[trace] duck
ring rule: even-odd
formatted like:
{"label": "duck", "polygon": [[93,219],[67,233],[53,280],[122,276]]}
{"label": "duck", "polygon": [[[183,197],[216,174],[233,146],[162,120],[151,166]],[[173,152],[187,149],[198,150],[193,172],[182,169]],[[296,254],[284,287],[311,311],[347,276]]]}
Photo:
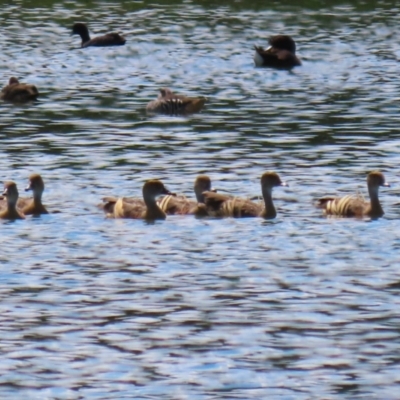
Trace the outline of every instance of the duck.
{"label": "duck", "polygon": [[4,185],[4,190],[2,194],[6,197],[7,205],[6,203],[6,208],[0,211],[0,219],[16,220],[17,219],[26,219],[23,213],[16,208],[19,194],[16,183],[12,181],[7,181]]}
{"label": "duck", "polygon": [[166,219],[167,215],[159,206],[157,203],[156,198],[164,194],[168,196],[172,194],[159,179],[151,179],[144,183],[142,191],[143,194],[144,206],[139,203],[132,203],[128,202],[123,198],[118,198],[113,208],[113,213],[106,216],[108,217],[119,218],[124,218],[143,219],[151,221],[158,220],[162,220]]}
{"label": "duck", "polygon": [[26,191],[32,190],[33,194],[33,198],[19,198],[17,205],[24,215],[31,215],[38,216],[42,214],[48,214],[48,211],[42,203],[42,195],[45,187],[41,175],[34,173],[29,176],[29,183],[25,190]]}
{"label": "duck", "polygon": [[384,216],[384,212],[379,200],[379,186],[390,187],[389,183],[385,181],[384,175],[379,171],[371,171],[367,177],[367,185],[370,198],[370,201],[366,201],[361,195],[347,195],[343,197],[329,197],[329,196],[318,199],[316,206],[322,209],[325,215],[330,215],[342,217],[353,217],[360,218],[364,217],[377,218]]}
{"label": "duck", "polygon": [[197,175],[194,185],[194,189],[196,200],[191,200],[184,196],[171,195],[165,196],[158,201],[160,208],[169,215],[187,215],[206,216],[208,215],[203,207],[204,203],[204,198],[203,193],[208,191],[215,192],[215,190],[211,188],[211,179],[206,175]]}
{"label": "duck", "polygon": [[179,95],[174,93],[171,89],[167,88],[161,88],[157,99],[149,102],[146,107],[146,111],[149,113],[159,113],[172,115],[183,114],[191,114],[199,112],[203,107],[207,99],[203,97],[187,97],[183,95]]}
{"label": "duck", "polygon": [[294,40],[289,35],[274,35],[269,40],[270,47],[266,49],[259,46],[254,46],[255,51],[254,58],[255,65],[258,67],[270,67],[278,69],[292,69],[293,67],[300,66],[301,62],[296,55],[296,45]]}
{"label": "duck", "polygon": [[117,33],[108,33],[104,35],[96,37],[92,39],[90,38],[89,31],[86,25],[83,23],[78,22],[73,24],[72,31],[72,35],[79,34],[82,40],[81,47],[82,48],[93,46],[99,47],[114,46],[123,45],[126,43],[126,39]]}
{"label": "duck", "polygon": [[29,84],[20,83],[16,77],[10,77],[8,85],[3,88],[0,94],[0,99],[6,101],[18,103],[24,103],[38,99],[39,94],[38,90],[35,85]]}
{"label": "duck", "polygon": [[284,182],[282,181],[277,173],[272,171],[266,171],[261,177],[261,188],[264,202],[256,203],[250,200],[221,194],[213,192],[205,192],[203,193],[205,205],[210,216],[219,217],[232,217],[236,218],[251,217],[260,217],[266,219],[271,219],[275,218],[277,214],[272,198],[272,188],[279,186],[289,186]]}

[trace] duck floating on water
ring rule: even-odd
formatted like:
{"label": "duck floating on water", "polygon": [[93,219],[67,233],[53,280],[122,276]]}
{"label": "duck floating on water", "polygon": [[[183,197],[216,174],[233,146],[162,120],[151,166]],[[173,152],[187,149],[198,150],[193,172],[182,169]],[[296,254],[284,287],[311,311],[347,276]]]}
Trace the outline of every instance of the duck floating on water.
{"label": "duck floating on water", "polygon": [[19,194],[18,192],[17,185],[12,181],[7,181],[4,185],[4,190],[2,194],[6,199],[6,208],[0,211],[0,219],[16,220],[17,219],[25,219],[24,214],[17,209],[17,203]]}
{"label": "duck floating on water", "polygon": [[224,195],[219,193],[209,192],[203,193],[205,205],[210,216],[221,217],[232,217],[236,218],[251,217],[261,217],[267,219],[271,219],[275,218],[277,214],[272,198],[272,188],[279,186],[289,186],[284,182],[282,182],[278,174],[275,172],[268,171],[263,174],[261,178],[261,186],[264,203],[256,203],[250,200],[237,197]]}
{"label": "duck floating on water", "polygon": [[323,209],[325,215],[332,215],[344,217],[356,217],[360,218],[366,216],[373,218],[378,218],[384,215],[384,213],[379,200],[379,186],[390,187],[389,183],[385,181],[384,175],[378,171],[371,171],[367,177],[367,185],[370,198],[370,201],[366,201],[361,195],[349,195],[342,197],[324,197],[319,199],[317,203],[317,207]]}
{"label": "duck floating on water", "polygon": [[174,93],[168,88],[161,88],[157,99],[148,103],[145,110],[149,113],[159,113],[172,115],[185,114],[191,114],[199,112],[203,107],[207,99],[203,97],[188,97],[183,95],[179,95]]}
{"label": "duck floating on water", "polygon": [[294,40],[289,35],[277,35],[270,38],[269,41],[270,46],[266,49],[258,46],[254,46],[255,51],[254,58],[255,65],[258,67],[270,67],[280,69],[291,69],[296,66],[300,66],[301,62],[296,55],[296,45]]}
{"label": "duck floating on water", "polygon": [[39,94],[38,90],[35,85],[30,84],[20,83],[16,77],[11,77],[9,80],[9,84],[3,88],[0,94],[0,99],[11,102],[20,103],[24,103],[38,99]]}
{"label": "duck floating on water", "polygon": [[90,38],[89,31],[87,27],[84,23],[74,23],[72,30],[72,35],[79,34],[82,40],[81,47],[84,48],[92,46],[98,47],[117,46],[123,45],[126,43],[126,39],[117,33],[108,33],[101,36],[98,36],[92,39]]}

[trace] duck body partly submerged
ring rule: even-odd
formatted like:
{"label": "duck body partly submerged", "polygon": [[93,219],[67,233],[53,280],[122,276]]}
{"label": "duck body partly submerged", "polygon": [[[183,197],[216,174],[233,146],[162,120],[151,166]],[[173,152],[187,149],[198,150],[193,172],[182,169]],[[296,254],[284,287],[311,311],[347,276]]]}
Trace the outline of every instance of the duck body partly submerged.
{"label": "duck body partly submerged", "polygon": [[37,100],[39,94],[38,90],[35,85],[30,84],[20,83],[18,79],[12,76],[9,80],[9,84],[3,88],[0,94],[0,99],[5,101],[17,103],[25,103]]}
{"label": "duck body partly submerged", "polygon": [[157,99],[152,101],[147,104],[146,109],[147,113],[157,113],[173,115],[184,114],[191,114],[199,112],[203,108],[206,101],[205,97],[189,97],[182,95],[178,95],[173,92],[168,88],[161,88]]}

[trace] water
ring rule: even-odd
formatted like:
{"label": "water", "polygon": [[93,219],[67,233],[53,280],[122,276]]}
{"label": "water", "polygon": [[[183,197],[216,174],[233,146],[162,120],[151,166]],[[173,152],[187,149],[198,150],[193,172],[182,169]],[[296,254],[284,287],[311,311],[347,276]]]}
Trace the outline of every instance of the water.
{"label": "water", "polygon": [[[4,3],[0,19],[0,67],[3,84],[13,75],[37,86],[42,94],[37,105],[22,106],[0,103],[0,164],[3,180],[14,179],[22,190],[31,171],[41,173],[47,183],[43,201],[53,214],[2,225],[0,291],[0,398],[59,399],[277,399],[398,399],[400,255],[398,165],[400,160],[399,121],[399,7],[390,1],[350,3],[293,2],[288,4],[257,2],[161,2],[34,2],[29,0]],[[205,220],[176,216],[155,224],[130,220],[107,220],[95,207],[106,195],[139,196],[144,179],[161,178],[170,190],[190,196],[196,174],[208,173],[217,189],[250,197],[260,195],[259,178],[265,170],[275,170],[291,186],[273,190],[279,216],[274,220]],[[313,206],[313,199],[328,194],[366,193],[366,173],[374,169],[383,171],[392,188],[380,190],[385,216],[379,220],[325,219]],[[295,37],[303,66],[290,72],[254,68],[252,45],[266,45],[268,35],[284,32]],[[146,116],[143,109],[164,85],[182,94],[208,96],[205,111],[191,117]],[[116,30],[127,34],[127,45],[119,48],[79,49],[79,37],[70,37],[70,28],[75,21],[86,21],[93,34]]]}

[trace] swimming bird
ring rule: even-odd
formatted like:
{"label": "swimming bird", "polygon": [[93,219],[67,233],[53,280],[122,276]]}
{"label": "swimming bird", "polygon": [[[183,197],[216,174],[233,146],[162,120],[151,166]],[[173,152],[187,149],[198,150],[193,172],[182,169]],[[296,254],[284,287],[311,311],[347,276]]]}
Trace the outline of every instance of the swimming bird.
{"label": "swimming bird", "polygon": [[190,114],[199,112],[203,107],[207,99],[203,97],[187,97],[183,95],[179,95],[174,93],[168,88],[161,88],[157,99],[152,101],[148,103],[146,107],[146,111],[150,113],[160,113],[173,115],[182,114]]}
{"label": "swimming bird", "polygon": [[74,23],[72,30],[72,35],[79,34],[82,40],[81,47],[84,48],[92,46],[101,47],[112,46],[125,45],[126,39],[117,33],[108,33],[104,35],[96,37],[91,40],[87,26],[83,23]]}
{"label": "swimming bird", "polygon": [[19,198],[17,205],[18,208],[22,211],[24,215],[32,215],[37,216],[43,214],[48,214],[48,211],[42,203],[42,196],[44,189],[44,183],[42,177],[38,174],[30,174],[29,181],[29,185],[24,189],[27,191],[32,190],[33,194],[33,198]]}
{"label": "swimming bird", "polygon": [[390,184],[386,182],[383,174],[378,171],[371,171],[367,177],[367,183],[370,200],[369,202],[359,195],[349,195],[342,197],[324,197],[319,199],[317,203],[317,207],[323,209],[325,215],[334,215],[344,217],[362,217],[367,216],[373,218],[378,218],[384,215],[384,212],[381,206],[378,195],[380,186],[390,187]]}
{"label": "swimming bird", "polygon": [[263,174],[261,178],[261,187],[263,196],[264,204],[260,203],[255,203],[250,200],[237,197],[229,196],[218,193],[208,192],[204,192],[205,205],[210,216],[221,217],[232,217],[236,218],[247,217],[261,217],[267,219],[271,219],[275,218],[277,214],[272,199],[272,188],[279,186],[287,186],[287,184],[282,182],[278,174],[274,172],[268,171]]}
{"label": "swimming bird", "polygon": [[18,211],[16,207],[18,199],[18,195],[19,195],[17,187],[15,183],[11,181],[7,181],[4,185],[3,197],[4,195],[7,201],[6,208],[0,211],[0,219],[6,219],[11,220],[20,219],[24,219],[25,217],[22,212]]}
{"label": "swimming bird", "polygon": [[123,198],[118,198],[113,208],[112,212],[106,216],[117,218],[127,218],[151,220],[166,219],[166,213],[161,209],[157,203],[156,198],[161,195],[168,195],[173,194],[168,191],[160,180],[153,179],[147,181],[143,186],[142,192],[143,194],[144,205],[137,202],[133,203],[128,202]]}
{"label": "swimming bird", "polygon": [[269,41],[270,46],[266,49],[258,46],[254,46],[255,51],[254,58],[255,65],[259,67],[263,66],[281,69],[291,69],[296,66],[300,66],[301,62],[296,55],[296,45],[293,39],[287,35],[278,35],[270,37]]}
{"label": "swimming bird", "polygon": [[9,84],[3,88],[0,94],[0,99],[11,102],[20,103],[24,103],[36,100],[39,95],[39,93],[35,85],[29,84],[20,83],[16,77],[11,77],[9,80]]}

